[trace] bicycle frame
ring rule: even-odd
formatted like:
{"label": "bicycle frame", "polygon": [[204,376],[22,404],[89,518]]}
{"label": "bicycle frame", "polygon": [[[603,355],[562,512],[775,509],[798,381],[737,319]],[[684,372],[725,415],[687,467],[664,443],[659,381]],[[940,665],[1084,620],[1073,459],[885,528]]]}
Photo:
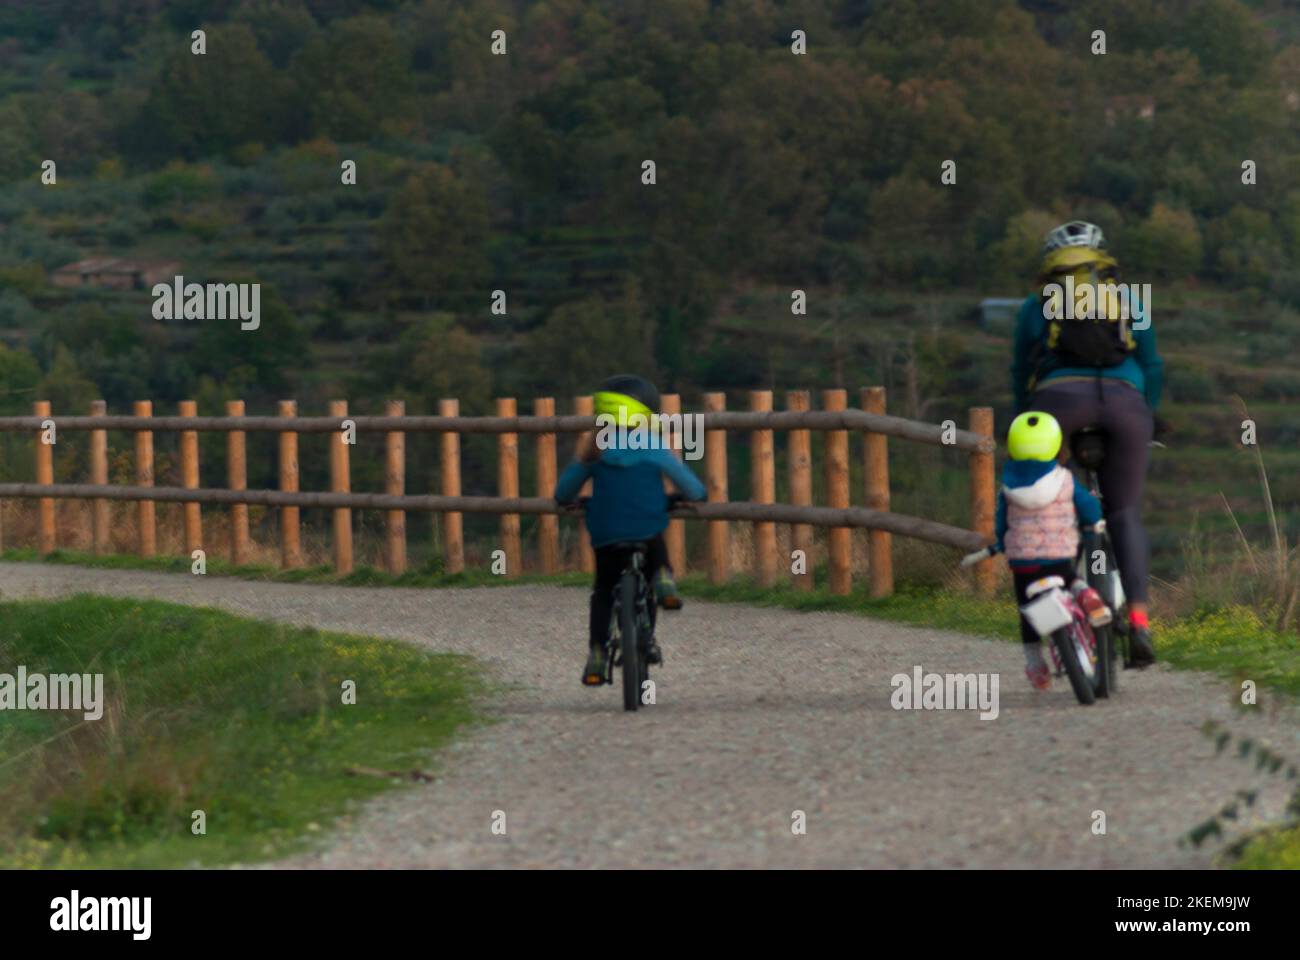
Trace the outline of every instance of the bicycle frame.
{"label": "bicycle frame", "polygon": [[[630,549],[628,563],[620,573],[619,582],[630,567],[635,576],[637,583],[636,616],[638,627],[638,644],[644,657],[646,642],[650,634],[649,604],[650,600],[650,585],[644,571],[644,551]],[[611,623],[606,646],[606,681],[612,684],[614,666],[622,667],[620,617],[622,605],[619,588],[616,580],[612,608]]]}

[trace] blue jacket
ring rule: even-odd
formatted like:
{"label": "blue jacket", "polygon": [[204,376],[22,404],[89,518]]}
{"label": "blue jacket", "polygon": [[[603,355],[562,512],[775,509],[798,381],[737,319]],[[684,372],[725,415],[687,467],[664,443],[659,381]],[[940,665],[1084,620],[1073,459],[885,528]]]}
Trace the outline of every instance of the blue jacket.
{"label": "blue jacket", "polygon": [[586,524],[593,547],[597,548],[614,542],[651,539],[661,533],[668,526],[667,497],[663,487],[663,475],[667,476],[687,500],[697,501],[705,499],[706,489],[699,479],[670,450],[610,448],[602,451],[600,457],[593,462],[575,461],[568,465],[558,480],[554,496],[559,503],[573,503],[588,478],[593,479],[593,493],[585,508]]}
{"label": "blue jacket", "polygon": [[[1011,371],[1012,393],[1016,414],[1032,408],[1028,386],[1029,379],[1035,372],[1032,366],[1035,346],[1045,342],[1048,320],[1044,317],[1040,298],[1036,293],[1025,300],[1018,315],[1014,340],[1014,353]],[[1143,394],[1152,412],[1158,408],[1163,380],[1163,362],[1157,351],[1153,326],[1142,330],[1131,330],[1136,347],[1119,365],[1100,369],[1100,377],[1118,379],[1128,383]],[[1085,377],[1090,379],[1098,376],[1097,368],[1074,368],[1061,366],[1055,357],[1044,350],[1041,368],[1036,386],[1052,380],[1068,377]],[[1134,302],[1133,315],[1144,316],[1145,305]]]}
{"label": "blue jacket", "polygon": [[[1022,461],[1008,460],[1003,467],[1003,488],[1029,487],[1056,468],[1056,461]],[[1074,507],[1080,526],[1090,526],[1102,518],[1101,504],[1086,487],[1075,478],[1073,492]],[[997,552],[1004,552],[1004,538],[1008,528],[1006,493],[1000,489],[997,502],[995,526]],[[1074,556],[1064,558],[1040,559],[1019,561],[1009,560],[1010,567],[1043,565],[1059,562],[1073,562]]]}

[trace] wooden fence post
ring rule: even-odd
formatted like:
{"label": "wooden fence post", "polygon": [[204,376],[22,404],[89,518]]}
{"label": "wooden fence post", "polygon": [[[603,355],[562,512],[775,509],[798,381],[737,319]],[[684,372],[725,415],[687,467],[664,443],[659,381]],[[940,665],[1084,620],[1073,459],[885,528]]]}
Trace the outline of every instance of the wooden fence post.
{"label": "wooden fence post", "polygon": [[[300,530],[300,508],[296,506],[281,506],[279,512],[282,568],[291,569],[302,565]],[[298,437],[296,432],[284,431],[279,433],[279,486],[282,491],[297,492],[299,488]],[[295,400],[280,400],[278,406],[279,417],[296,417],[297,408]]]}
{"label": "wooden fence post", "polygon": [[[537,497],[553,498],[557,477],[557,441],[555,433],[538,433],[536,443],[537,465]],[[553,514],[544,514],[539,517],[538,528],[538,546],[540,569],[543,574],[554,574],[559,572],[559,517]],[[534,399],[534,415],[547,417],[555,415],[555,398],[546,397]]]}
{"label": "wooden fence post", "polygon": [[[996,495],[994,453],[973,451],[970,455],[971,485],[971,517],[972,529],[990,541],[994,538],[995,523]],[[971,407],[969,411],[969,429],[973,432],[992,439],[994,435],[994,415],[992,407]],[[996,586],[996,567],[992,558],[978,563],[975,568],[977,591],[984,595],[992,595]]]}
{"label": "wooden fence post", "polygon": [[[669,562],[675,576],[682,576],[686,571],[686,555],[685,522],[680,519],[671,519],[665,534],[665,540]],[[666,415],[676,415],[681,413],[681,403],[679,393],[661,395],[661,412]],[[683,457],[680,445],[681,435],[672,435],[672,451],[679,460]],[[671,483],[665,480],[665,488],[671,487]]]}
{"label": "wooden fence post", "polygon": [[[232,565],[239,566],[248,563],[250,551],[249,514],[248,504],[230,504],[230,557]],[[246,435],[245,431],[233,430],[227,433],[227,484],[230,490],[247,490]],[[244,417],[246,404],[241,400],[226,401],[226,415],[232,417]]]}
{"label": "wooden fence post", "polygon": [[[111,534],[110,517],[110,502],[102,497],[92,501],[92,534],[93,550],[96,555],[104,555],[108,553]],[[107,430],[98,429],[91,431],[90,454],[90,464],[91,482],[96,485],[108,485]],[[106,402],[102,400],[91,401],[90,416],[104,416],[107,412]]]}
{"label": "wooden fence post", "polygon": [[[580,568],[584,573],[594,573],[595,567],[594,553],[589,538],[586,534],[585,521],[580,515],[578,527],[578,552]],[[594,397],[590,395],[574,397],[574,414],[582,416],[594,416]],[[589,496],[592,489],[592,484],[589,479],[583,486],[580,492],[580,496]]]}
{"label": "wooden fence post", "polygon": [[[154,486],[154,456],[152,431],[137,431],[135,435],[136,485],[150,487]],[[138,501],[138,550],[142,557],[153,557],[156,552],[156,518],[155,503],[151,501]],[[148,400],[134,402],[133,412],[136,417],[152,417],[152,402]]]}
{"label": "wooden fence post", "polygon": [[[388,510],[386,514],[386,544],[385,559],[388,572],[399,576],[407,571],[407,554],[405,510]],[[388,431],[385,436],[385,490],[387,494],[401,496],[405,494],[405,433],[400,431]],[[400,400],[390,400],[386,402],[385,415],[391,417],[401,417],[405,415],[405,402]]]}
{"label": "wooden fence post", "polygon": [[[518,433],[500,433],[498,437],[498,496],[516,498],[519,494],[518,447]],[[520,514],[501,514],[500,526],[501,548],[505,554],[507,577],[515,577],[521,572]],[[496,398],[496,416],[501,417],[515,417],[518,411],[515,398]]]}
{"label": "wooden fence post", "polygon": [[[705,435],[705,450],[706,482],[709,502],[728,502],[726,430],[706,430]],[[728,577],[729,559],[729,527],[727,521],[708,521],[708,574],[711,582],[717,584],[725,583]],[[721,391],[704,394],[704,407],[707,412],[721,412],[725,410],[726,396]]]}
{"label": "wooden fence post", "polygon": [[[845,430],[826,431],[825,444],[826,460],[827,504],[833,508],[847,508],[850,503],[849,452],[848,434]],[[848,595],[851,589],[852,540],[850,528],[834,527],[828,530],[830,576],[830,590],[833,595]],[[823,391],[823,408],[828,411],[841,411],[847,409],[847,391],[843,389],[828,389]]]}
{"label": "wooden fence post", "polygon": [[[180,443],[182,486],[187,489],[197,489],[199,485],[199,459],[197,431],[185,430],[180,432]],[[192,558],[194,552],[202,549],[201,505],[197,501],[182,503],[183,513],[184,543],[186,555]],[[197,417],[197,403],[192,400],[183,400],[178,403],[178,414],[182,417]]]}
{"label": "wooden fence post", "polygon": [[[351,508],[339,507],[333,509],[333,529],[335,572],[339,575],[347,575],[353,571],[353,554]],[[330,432],[331,492],[350,493],[350,466],[348,445],[344,441],[344,434],[342,428]],[[329,402],[329,415],[333,417],[346,418],[348,409],[347,400],[335,400]]]}
{"label": "wooden fence post", "polygon": [[[460,434],[451,430],[441,433],[440,444],[440,470],[442,496],[459,497],[461,493]],[[457,574],[464,572],[465,562],[463,531],[463,515],[459,512],[449,512],[442,515],[443,527],[444,573]],[[445,417],[459,417],[459,400],[454,398],[439,399],[439,415]]]}
{"label": "wooden fence post", "polygon": [[[801,506],[811,506],[813,502],[811,460],[811,432],[805,428],[788,431],[788,469],[791,504]],[[813,527],[807,524],[793,524],[791,530],[791,549],[802,552],[805,573],[791,573],[795,588],[804,591],[811,591],[814,587],[813,563],[812,558],[814,542]],[[786,393],[786,408],[792,411],[808,411],[811,406],[811,396],[808,390],[793,390]]]}
{"label": "wooden fence post", "polygon": [[[871,509],[887,512],[890,507],[887,437],[882,434],[867,431],[864,435],[864,469],[866,506]],[[869,591],[872,598],[880,598],[892,595],[894,588],[892,557],[892,535],[885,530],[868,530],[869,562]],[[865,412],[884,415],[886,411],[886,394],[883,386],[861,388],[861,406]]]}
{"label": "wooden fence post", "polygon": [[[775,502],[775,467],[773,430],[754,430],[751,436],[751,476],[752,496],[753,502],[769,504]],[[759,522],[754,525],[755,569],[759,586],[768,587],[775,585],[777,574],[777,547],[775,522]],[[750,411],[764,412],[773,410],[773,395],[770,390],[750,392]]]}
{"label": "wooden fence post", "polygon": [[[51,498],[41,498],[39,502],[38,551],[43,556],[51,553],[57,548],[56,533],[55,500]],[[36,439],[36,483],[43,485],[53,485],[53,444],[44,442],[45,428],[38,427]],[[51,417],[51,401],[35,401],[33,405],[34,416],[41,418]]]}

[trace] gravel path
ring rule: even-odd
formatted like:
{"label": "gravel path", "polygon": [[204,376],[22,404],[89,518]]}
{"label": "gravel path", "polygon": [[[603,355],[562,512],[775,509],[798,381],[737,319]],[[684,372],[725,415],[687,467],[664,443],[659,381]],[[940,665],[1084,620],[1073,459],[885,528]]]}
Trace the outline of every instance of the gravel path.
{"label": "gravel path", "polygon": [[[1264,786],[1258,812],[1277,817],[1286,796],[1280,778],[1253,779],[1247,764],[1215,753],[1198,727],[1211,716],[1294,757],[1300,750],[1296,716],[1261,692],[1261,707],[1246,717],[1231,708],[1235,688],[1223,680],[1162,668],[1124,674],[1121,698],[1089,709],[1077,706],[1063,679],[1046,695],[1027,688],[1017,645],[831,613],[803,613],[692,601],[660,625],[667,663],[655,674],[658,704],[625,716],[617,686],[587,691],[577,681],[584,649],[585,590],[542,586],[426,590],[276,584],[172,574],[2,563],[0,593],[9,598],[89,591],[211,606],[259,618],[402,639],[436,650],[475,655],[504,687],[485,706],[500,722],[469,730],[440,757],[436,782],[382,795],[345,820],[317,851],[280,864],[299,867],[1204,867],[1211,852],[1178,848],[1176,839],[1248,782]],[[894,711],[890,678],[918,666],[931,673],[1000,673],[1000,714],[986,721],[973,711]],[[1094,810],[1106,812],[1106,836],[1092,833]],[[806,834],[792,832],[794,810],[806,814]],[[505,812],[505,835],[491,831],[495,810]]]}

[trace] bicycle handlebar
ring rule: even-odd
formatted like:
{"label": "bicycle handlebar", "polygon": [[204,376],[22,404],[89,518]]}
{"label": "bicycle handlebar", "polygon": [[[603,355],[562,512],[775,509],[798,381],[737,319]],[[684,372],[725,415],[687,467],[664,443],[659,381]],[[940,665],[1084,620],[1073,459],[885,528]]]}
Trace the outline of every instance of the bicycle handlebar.
{"label": "bicycle handlebar", "polygon": [[[563,512],[567,514],[577,514],[585,512],[586,506],[593,499],[589,496],[583,496],[570,503],[560,505]],[[679,507],[690,507],[691,503],[681,493],[675,492],[667,495],[667,508],[670,512]]]}

